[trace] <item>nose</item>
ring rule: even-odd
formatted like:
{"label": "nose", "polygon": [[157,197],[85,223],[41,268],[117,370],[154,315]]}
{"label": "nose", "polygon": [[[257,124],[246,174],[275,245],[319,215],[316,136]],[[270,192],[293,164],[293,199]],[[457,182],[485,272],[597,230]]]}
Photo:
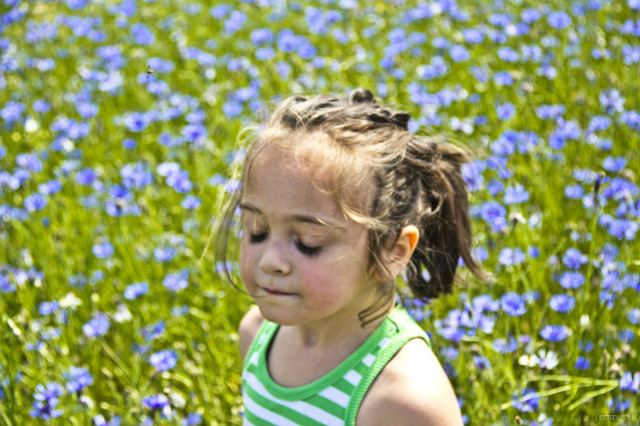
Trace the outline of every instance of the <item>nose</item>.
{"label": "nose", "polygon": [[260,259],[259,266],[262,271],[268,274],[277,275],[286,275],[291,272],[291,267],[286,255],[286,247],[283,241],[272,239],[272,241],[268,242]]}

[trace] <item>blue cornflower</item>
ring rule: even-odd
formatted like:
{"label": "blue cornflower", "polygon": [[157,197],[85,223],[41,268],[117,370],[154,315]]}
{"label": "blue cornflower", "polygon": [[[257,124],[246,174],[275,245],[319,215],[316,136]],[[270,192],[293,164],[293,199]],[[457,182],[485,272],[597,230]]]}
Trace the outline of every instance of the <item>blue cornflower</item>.
{"label": "blue cornflower", "polygon": [[536,70],[536,74],[542,76],[546,77],[548,79],[553,80],[556,78],[557,74],[557,69],[549,64],[545,62],[537,69]]}
{"label": "blue cornflower", "polygon": [[149,287],[149,283],[145,281],[143,282],[138,282],[131,284],[125,288],[124,297],[128,300],[133,300],[143,295],[148,293]]}
{"label": "blue cornflower", "polygon": [[130,33],[133,38],[135,43],[140,45],[147,46],[151,45],[156,41],[155,36],[148,28],[145,24],[141,23],[136,23],[130,26]]}
{"label": "blue cornflower", "polygon": [[255,29],[251,34],[250,37],[254,45],[260,45],[266,43],[272,43],[274,38],[272,30],[268,28]]}
{"label": "blue cornflower", "polygon": [[280,51],[284,53],[289,53],[295,51],[297,47],[298,41],[297,37],[292,30],[288,29],[282,29],[278,34],[276,38],[276,43]]}
{"label": "blue cornflower", "polygon": [[174,350],[166,350],[165,351],[161,351],[151,354],[149,361],[152,366],[155,367],[158,372],[163,372],[171,369],[175,367],[178,358]]}
{"label": "blue cornflower", "polygon": [[77,183],[84,186],[88,186],[92,185],[97,178],[97,176],[94,170],[90,168],[86,168],[79,171],[75,173],[75,179]]}
{"label": "blue cornflower", "polygon": [[86,368],[71,367],[68,373],[65,373],[64,376],[69,380],[66,385],[67,391],[71,393],[79,393],[88,386],[93,384],[93,377]]}
{"label": "blue cornflower", "polygon": [[173,188],[176,192],[181,193],[186,193],[191,190],[193,185],[189,179],[189,173],[183,170],[179,170],[169,174],[166,178],[166,183]]}
{"label": "blue cornflower", "polygon": [[60,417],[63,413],[55,408],[58,404],[59,400],[58,399],[64,392],[63,386],[56,382],[51,382],[46,385],[46,387],[41,384],[36,385],[36,393],[34,393],[34,399],[33,408],[30,412],[30,415],[35,418],[41,418],[44,420],[49,420],[53,418]]}
{"label": "blue cornflower", "polygon": [[160,337],[164,334],[165,330],[165,323],[161,320],[157,322],[149,325],[142,329],[140,332],[143,338],[148,342],[152,341]]}
{"label": "blue cornflower", "polygon": [[25,153],[17,155],[16,159],[16,163],[18,166],[28,170],[32,172],[39,172],[43,170],[43,165],[37,154],[33,153]]}
{"label": "blue cornflower", "polygon": [[168,176],[173,173],[176,172],[180,171],[180,167],[179,163],[173,162],[163,162],[158,165],[156,171],[157,169],[157,173],[161,176]]}
{"label": "blue cornflower", "polygon": [[555,11],[548,14],[547,20],[548,24],[552,27],[558,29],[562,29],[566,28],[570,25],[572,21],[570,16],[566,12],[562,11]]}
{"label": "blue cornflower", "polygon": [[588,125],[588,133],[593,133],[597,131],[607,130],[610,126],[612,121],[610,117],[601,115],[595,115],[590,121]]}
{"label": "blue cornflower", "polygon": [[112,417],[111,421],[107,422],[103,416],[99,414],[93,417],[93,421],[95,425],[96,426],[120,426],[121,420],[119,416],[115,415]]}
{"label": "blue cornflower", "polygon": [[585,282],[585,278],[580,272],[576,271],[567,271],[562,274],[559,279],[559,284],[566,289],[573,289],[581,287]]}
{"label": "blue cornflower", "polygon": [[268,46],[266,47],[258,48],[255,53],[256,59],[263,61],[267,61],[273,59],[275,56],[275,51],[272,47]]}
{"label": "blue cornflower", "polygon": [[461,172],[464,179],[470,192],[478,191],[483,188],[483,183],[484,179],[482,173],[486,167],[486,163],[481,160],[476,160],[470,163],[465,163],[461,168]]}
{"label": "blue cornflower", "polygon": [[183,127],[181,132],[183,137],[185,141],[192,143],[197,143],[201,141],[207,136],[207,132],[205,127],[201,124],[190,124],[184,127]]}
{"label": "blue cornflower", "polygon": [[509,72],[507,71],[499,71],[501,72],[496,72],[493,76],[494,82],[499,86],[509,86],[513,85],[513,78]]}
{"label": "blue cornflower", "polygon": [[182,421],[183,426],[194,426],[198,425],[202,423],[202,415],[201,415],[197,413],[189,413],[188,417]]}
{"label": "blue cornflower", "polygon": [[76,105],[76,109],[82,118],[87,119],[94,117],[98,114],[99,108],[96,104],[89,102],[81,102]]}
{"label": "blue cornflower", "polygon": [[201,204],[201,201],[199,197],[192,195],[187,195],[183,200],[181,203],[181,206],[186,209],[194,209],[198,208]]}
{"label": "blue cornflower", "polygon": [[59,309],[60,305],[58,301],[53,301],[49,302],[42,302],[39,307],[39,314],[42,315],[48,315],[55,312]]}
{"label": "blue cornflower", "polygon": [[591,365],[590,361],[586,358],[582,356],[578,356],[575,363],[575,368],[579,370],[584,370],[589,369]]}
{"label": "blue cornflower", "polygon": [[182,271],[179,273],[166,275],[163,281],[163,285],[167,288],[172,291],[177,291],[185,289],[188,285],[188,271]]}
{"label": "blue cornflower", "polygon": [[43,113],[50,111],[51,107],[51,105],[43,99],[37,99],[33,104],[33,108],[36,112]]}
{"label": "blue cornflower", "polygon": [[120,170],[120,173],[123,179],[123,186],[128,189],[139,188],[143,188],[153,183],[153,175],[148,168],[148,164],[139,162],[137,163],[132,163],[124,165]]}
{"label": "blue cornflower", "polygon": [[618,340],[622,342],[623,343],[631,343],[635,338],[635,333],[632,329],[625,328],[618,333]]}
{"label": "blue cornflower", "polygon": [[520,316],[527,312],[526,310],[524,298],[517,293],[513,292],[510,292],[503,295],[500,302],[503,311],[511,316]]}
{"label": "blue cornflower", "polygon": [[639,190],[638,186],[634,183],[622,178],[617,177],[611,180],[608,186],[607,186],[602,190],[602,194],[604,198],[612,198],[616,200],[620,200],[631,199],[639,194]]}
{"label": "blue cornflower", "polygon": [[298,39],[298,44],[296,48],[297,54],[303,59],[307,59],[307,60],[312,58],[316,55],[317,51],[316,47],[304,37],[300,36]]}
{"label": "blue cornflower", "polygon": [[121,68],[125,63],[122,53],[122,48],[118,45],[113,46],[101,46],[96,49],[96,54],[101,57],[104,61],[105,67],[110,70],[115,70]]}
{"label": "blue cornflower", "polygon": [[523,391],[521,397],[513,397],[513,407],[517,409],[521,412],[531,412],[539,410],[540,397],[531,395],[537,393],[532,389],[527,387]]}
{"label": "blue cornflower", "polygon": [[163,394],[147,396],[142,399],[142,405],[147,408],[153,411],[160,411],[166,417],[171,417],[171,410],[168,398]]}
{"label": "blue cornflower", "polygon": [[566,107],[563,105],[540,105],[536,110],[536,115],[540,118],[544,120],[557,120],[561,118],[566,111]]}
{"label": "blue cornflower", "polygon": [[624,108],[625,98],[621,96],[619,90],[615,89],[608,89],[600,92],[599,98],[601,106],[606,112],[610,114],[614,112],[622,112]]}
{"label": "blue cornflower", "polygon": [[495,178],[497,179],[493,179],[487,183],[486,187],[489,194],[495,197],[498,194],[503,190],[505,185],[504,182],[499,179]]}
{"label": "blue cornflower", "polygon": [[626,158],[622,157],[617,157],[607,156],[603,162],[603,168],[608,171],[613,172],[618,172],[623,171],[627,163]]}
{"label": "blue cornflower", "polygon": [[522,11],[520,16],[521,16],[522,21],[528,24],[530,24],[536,22],[540,19],[542,15],[537,9],[529,8]]}
{"label": "blue cornflower", "polygon": [[630,323],[636,325],[640,324],[640,309],[638,308],[633,308],[628,312],[627,317]]}
{"label": "blue cornflower", "polygon": [[625,372],[622,376],[620,380],[620,389],[624,391],[624,390],[628,390],[634,393],[640,392],[640,372],[636,372],[632,376],[632,372]]}
{"label": "blue cornflower", "polygon": [[128,129],[133,132],[139,132],[145,129],[151,122],[151,116],[145,113],[136,112],[132,112],[125,115],[123,122]]}
{"label": "blue cornflower", "polygon": [[504,199],[503,197],[503,202],[508,205],[513,204],[518,204],[523,203],[529,200],[529,193],[525,190],[524,186],[520,184],[516,184],[515,186],[508,186],[505,190]]}
{"label": "blue cornflower", "polygon": [[499,119],[503,120],[507,120],[511,118],[515,115],[515,109],[514,105],[508,102],[505,102],[507,103],[497,105],[496,108],[496,113]]}
{"label": "blue cornflower", "polygon": [[175,69],[175,65],[172,61],[157,57],[153,57],[148,60],[148,64],[150,68],[154,69],[156,73],[167,73],[171,72]]}
{"label": "blue cornflower", "polygon": [[94,317],[90,321],[83,325],[83,330],[86,336],[91,338],[96,337],[103,335],[109,330],[110,322],[106,314],[101,312],[97,312]]}
{"label": "blue cornflower", "polygon": [[517,62],[519,59],[519,53],[512,48],[510,47],[502,47],[498,50],[497,54],[499,58],[506,62]]}
{"label": "blue cornflower", "polygon": [[60,191],[62,187],[62,183],[59,180],[56,179],[43,183],[38,186],[38,190],[41,194],[46,195],[51,195],[56,193]]}
{"label": "blue cornflower", "polygon": [[495,29],[491,29],[488,33],[490,40],[497,44],[502,44],[506,43],[507,39],[507,36],[504,31],[496,30]]}
{"label": "blue cornflower", "polygon": [[478,314],[486,312],[494,312],[498,311],[500,306],[498,301],[494,300],[492,296],[487,294],[488,295],[481,295],[477,296],[472,300],[473,312]]}
{"label": "blue cornflower", "polygon": [[449,54],[452,60],[457,63],[466,61],[470,58],[470,54],[468,50],[464,46],[460,45],[452,45],[449,50]]}
{"label": "blue cornflower", "polygon": [[47,198],[43,197],[40,193],[34,193],[24,198],[23,202],[25,209],[29,212],[40,211],[46,206],[48,202]]}
{"label": "blue cornflower", "polygon": [[469,28],[464,30],[463,31],[463,36],[466,42],[472,44],[477,44],[482,43],[484,39],[484,35],[483,32],[475,28]]}
{"label": "blue cornflower", "polygon": [[540,334],[542,338],[548,341],[555,342],[564,340],[571,335],[571,330],[567,327],[563,325],[546,325],[540,330]]}
{"label": "blue cornflower", "polygon": [[536,259],[538,258],[540,254],[540,250],[538,247],[534,246],[530,246],[529,248],[528,246],[528,254],[530,258]]}
{"label": "blue cornflower", "polygon": [[213,18],[220,19],[224,18],[228,12],[229,13],[232,9],[231,5],[226,4],[220,4],[220,5],[212,7],[209,11],[210,14]]}
{"label": "blue cornflower", "polygon": [[559,312],[567,312],[573,309],[575,305],[575,297],[564,294],[553,295],[549,302],[549,305],[554,311]]}
{"label": "blue cornflower", "polygon": [[17,121],[21,119],[25,109],[25,105],[19,102],[9,101],[5,105],[0,111],[0,116],[7,124],[11,124],[12,122]]}
{"label": "blue cornflower", "polygon": [[159,247],[154,250],[154,257],[156,261],[161,262],[168,262],[174,258],[178,253],[176,248],[172,246],[165,246],[163,247]]}
{"label": "blue cornflower", "polygon": [[509,340],[502,338],[495,339],[493,342],[493,349],[501,353],[506,354],[511,353],[518,349],[518,343],[514,337],[510,336]]}
{"label": "blue cornflower", "polygon": [[582,186],[578,184],[573,184],[575,185],[569,185],[565,187],[565,196],[570,199],[580,199],[584,194],[584,190]]}
{"label": "blue cornflower", "polygon": [[102,243],[96,244],[92,247],[92,251],[95,256],[102,259],[106,258],[110,258],[114,252],[114,248],[112,244],[108,241]]}
{"label": "blue cornflower", "polygon": [[223,105],[223,111],[226,117],[230,118],[234,118],[238,116],[242,113],[244,107],[242,103],[235,99],[229,99]]}
{"label": "blue cornflower", "polygon": [[640,47],[636,46],[633,46],[626,44],[622,48],[623,61],[626,65],[630,65],[640,63]]}
{"label": "blue cornflower", "polygon": [[233,10],[230,14],[228,18],[224,21],[225,33],[228,35],[232,35],[242,28],[247,20],[247,16],[242,12],[237,10]]}
{"label": "blue cornflower", "polygon": [[574,248],[568,248],[563,256],[562,261],[564,265],[571,269],[578,269],[584,264],[588,262],[588,257],[578,250]]}
{"label": "blue cornflower", "polygon": [[490,224],[490,225],[495,232],[499,232],[506,229],[507,225],[506,218],[505,219],[506,211],[503,205],[494,201],[490,201],[482,204],[480,212],[481,218]]}
{"label": "blue cornflower", "polygon": [[516,265],[524,262],[526,257],[523,251],[519,248],[511,249],[513,248],[505,248],[500,251],[499,258],[499,263],[503,265]]}
{"label": "blue cornflower", "polygon": [[505,27],[510,24],[512,23],[512,18],[510,15],[503,13],[497,13],[489,16],[489,21],[492,25],[500,27]]}
{"label": "blue cornflower", "polygon": [[480,370],[483,370],[488,368],[492,366],[491,365],[489,361],[486,357],[478,355],[477,355],[473,357],[473,363],[476,368]]}

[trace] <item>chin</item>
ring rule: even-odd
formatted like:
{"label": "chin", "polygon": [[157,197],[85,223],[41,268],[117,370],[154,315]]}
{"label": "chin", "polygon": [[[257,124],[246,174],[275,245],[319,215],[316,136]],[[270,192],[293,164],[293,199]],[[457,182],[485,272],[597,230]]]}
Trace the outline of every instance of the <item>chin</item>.
{"label": "chin", "polygon": [[283,326],[291,326],[300,324],[300,320],[285,309],[271,306],[266,306],[258,301],[256,301],[262,317],[266,320]]}

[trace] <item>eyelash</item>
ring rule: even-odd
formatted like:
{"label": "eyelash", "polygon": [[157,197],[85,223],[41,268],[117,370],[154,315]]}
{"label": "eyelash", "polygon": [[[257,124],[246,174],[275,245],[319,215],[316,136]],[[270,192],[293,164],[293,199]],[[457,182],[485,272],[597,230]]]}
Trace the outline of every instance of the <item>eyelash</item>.
{"label": "eyelash", "polygon": [[[297,238],[294,243],[299,251],[306,256],[310,257],[314,257],[319,255],[322,251],[322,247],[311,247],[304,244],[299,240]],[[249,234],[249,242],[253,244],[257,244],[265,241],[267,236],[267,232],[259,234]]]}

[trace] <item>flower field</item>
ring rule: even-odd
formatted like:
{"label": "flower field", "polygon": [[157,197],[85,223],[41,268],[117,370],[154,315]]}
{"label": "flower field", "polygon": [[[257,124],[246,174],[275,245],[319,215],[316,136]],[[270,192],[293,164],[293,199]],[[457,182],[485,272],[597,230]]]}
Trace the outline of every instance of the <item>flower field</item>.
{"label": "flower field", "polygon": [[461,268],[462,281],[453,293],[425,303],[404,297],[409,312],[423,324],[459,398],[468,425],[640,425],[640,0],[528,1],[414,0],[254,0],[218,2],[162,0],[76,0],[54,1],[0,0],[0,425],[241,425],[242,413],[237,327],[251,300],[222,279],[212,246],[227,194],[239,189],[233,173],[244,152],[237,136],[243,127],[260,121],[276,100],[293,94],[344,93],[359,86],[371,89],[384,103],[411,112],[410,130],[422,134],[442,134],[470,148],[477,157],[462,170],[469,187],[476,256],[495,280],[481,283]]}

